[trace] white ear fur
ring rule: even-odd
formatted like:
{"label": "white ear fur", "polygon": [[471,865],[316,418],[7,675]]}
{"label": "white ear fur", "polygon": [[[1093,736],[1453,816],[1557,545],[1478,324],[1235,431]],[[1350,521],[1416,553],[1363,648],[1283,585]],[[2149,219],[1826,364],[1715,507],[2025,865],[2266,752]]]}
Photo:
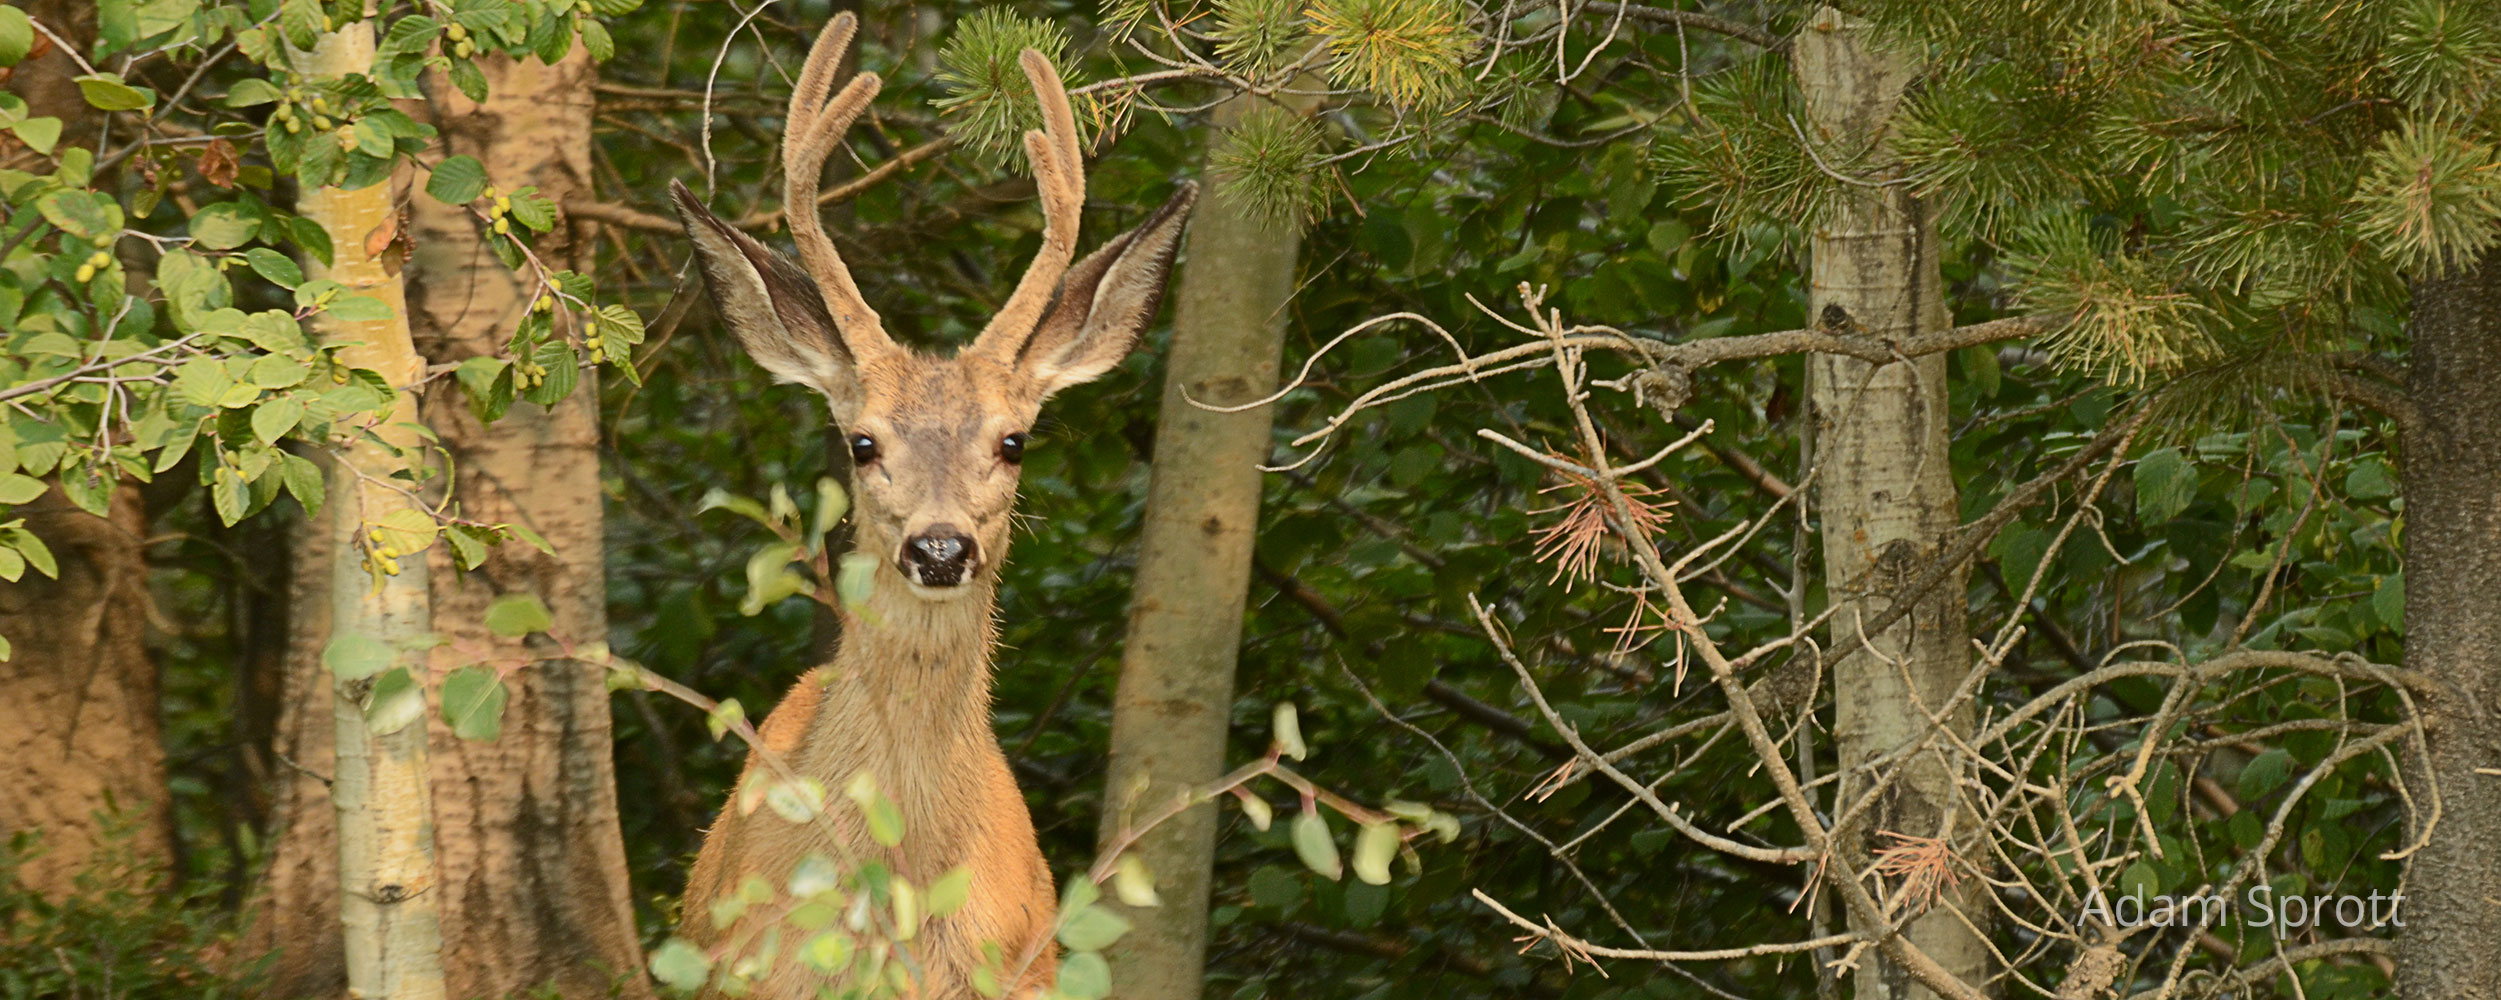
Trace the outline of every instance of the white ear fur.
{"label": "white ear fur", "polygon": [[1195,183],[1185,182],[1169,201],[1137,228],[1115,239],[1074,265],[1063,279],[1056,303],[1018,353],[1019,366],[1040,384],[1042,396],[1095,379],[1116,366],[1129,353],[1158,310],[1197,189]]}
{"label": "white ear fur", "polygon": [[857,413],[860,397],[855,358],[848,351],[814,282],[794,263],[707,211],[683,185],[672,181],[672,195],[683,224],[696,249],[696,259],[718,314],[753,359],[778,381],[806,385],[826,396],[838,422],[846,422]]}

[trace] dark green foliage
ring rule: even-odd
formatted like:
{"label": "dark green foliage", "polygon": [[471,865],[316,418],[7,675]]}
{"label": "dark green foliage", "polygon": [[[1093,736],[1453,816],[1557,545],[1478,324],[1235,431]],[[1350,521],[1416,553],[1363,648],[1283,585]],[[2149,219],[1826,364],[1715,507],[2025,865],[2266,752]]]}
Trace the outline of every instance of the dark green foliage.
{"label": "dark green foliage", "polygon": [[0,972],[0,996],[10,1000],[145,1000],[179,996],[210,1000],[249,996],[269,957],[236,956],[230,947],[235,916],[221,911],[207,895],[172,890],[165,874],[134,851],[128,821],[99,814],[106,827],[90,865],[76,876],[76,889],[65,899],[47,900],[17,880],[27,866],[47,864],[39,833],[20,830],[0,846]]}

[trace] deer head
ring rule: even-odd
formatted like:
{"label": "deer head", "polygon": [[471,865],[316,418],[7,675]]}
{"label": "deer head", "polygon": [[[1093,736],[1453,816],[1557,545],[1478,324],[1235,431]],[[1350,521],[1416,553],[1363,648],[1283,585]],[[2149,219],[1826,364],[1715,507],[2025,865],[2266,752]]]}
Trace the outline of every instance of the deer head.
{"label": "deer head", "polygon": [[1156,313],[1196,187],[1188,183],[1142,224],[1072,265],[1085,193],[1083,163],[1069,100],[1054,67],[1037,51],[1025,50],[1019,59],[1041,105],[1045,128],[1024,135],[1045,221],[1042,247],[1006,302],[972,344],[945,358],[893,342],[863,297],[817,215],[818,185],[825,160],[880,88],[878,75],[860,72],[828,100],[836,69],[856,30],[854,16],[839,14],[814,45],[790,100],[783,147],[785,211],[801,257],[797,264],[708,212],[681,183],[671,190],[717,310],[750,355],[777,379],[821,392],[851,452],[857,549],[886,558],[919,598],[947,600],[995,571],[1005,551],[1023,451],[1041,404],[1055,392],[1092,380],[1119,364]]}

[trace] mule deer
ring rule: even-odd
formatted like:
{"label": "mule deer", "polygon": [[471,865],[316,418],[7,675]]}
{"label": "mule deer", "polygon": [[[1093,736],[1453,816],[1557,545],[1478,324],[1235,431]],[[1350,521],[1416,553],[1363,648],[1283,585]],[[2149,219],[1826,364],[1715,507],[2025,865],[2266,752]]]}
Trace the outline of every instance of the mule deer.
{"label": "mule deer", "polygon": [[[752,874],[780,887],[806,855],[879,860],[921,886],[962,865],[971,873],[969,902],[915,939],[916,996],[966,998],[989,941],[1013,964],[1029,949],[1041,950],[1010,991],[1029,994],[1052,982],[1055,893],[1026,808],[989,723],[996,578],[1004,559],[1027,432],[1049,395],[1107,373],[1129,352],[1157,310],[1196,187],[1187,183],[1140,226],[1072,265],[1086,183],[1073,113],[1056,71],[1039,52],[1023,51],[1020,66],[1036,91],[1046,127],[1024,135],[1045,222],[1037,258],[976,341],[950,358],[918,353],[891,340],[861,294],[815,211],[823,162],[880,88],[879,77],[863,71],[827,99],[857,21],[843,13],[814,44],[790,100],[782,153],[787,218],[803,268],[717,218],[680,184],[672,194],[718,312],[751,356],[777,379],[821,392],[851,452],[856,550],[876,557],[872,596],[842,616],[842,642],[832,661],[803,675],[766,720],[733,799],[773,777],[760,758],[767,751],[834,789],[866,770],[901,811],[905,835],[898,848],[881,848],[847,809],[828,829],[728,807],[706,837],[685,894],[683,934],[707,946],[742,930],[714,927],[708,911]],[[756,997],[814,996],[824,981],[787,962],[753,980]]]}

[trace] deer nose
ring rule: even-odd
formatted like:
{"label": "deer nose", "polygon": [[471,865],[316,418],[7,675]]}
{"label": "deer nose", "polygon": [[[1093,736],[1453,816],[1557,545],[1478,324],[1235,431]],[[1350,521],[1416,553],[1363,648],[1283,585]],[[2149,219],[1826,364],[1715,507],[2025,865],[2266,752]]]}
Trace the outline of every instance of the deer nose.
{"label": "deer nose", "polygon": [[977,558],[977,542],[950,523],[938,523],[906,540],[903,553],[904,561],[923,586],[946,587],[960,584]]}

